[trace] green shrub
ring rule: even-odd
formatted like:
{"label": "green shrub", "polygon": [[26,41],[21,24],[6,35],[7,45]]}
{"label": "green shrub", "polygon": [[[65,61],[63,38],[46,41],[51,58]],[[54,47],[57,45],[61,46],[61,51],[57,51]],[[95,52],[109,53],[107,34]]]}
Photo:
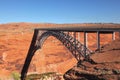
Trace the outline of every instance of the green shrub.
{"label": "green shrub", "polygon": [[31,74],[26,77],[26,80],[28,80],[39,79],[46,80],[46,78],[51,77],[53,77],[51,76],[57,74],[54,72],[46,72],[48,73],[36,74]]}
{"label": "green shrub", "polygon": [[16,80],[20,80],[20,74],[17,72],[13,72],[12,75],[13,79]]}

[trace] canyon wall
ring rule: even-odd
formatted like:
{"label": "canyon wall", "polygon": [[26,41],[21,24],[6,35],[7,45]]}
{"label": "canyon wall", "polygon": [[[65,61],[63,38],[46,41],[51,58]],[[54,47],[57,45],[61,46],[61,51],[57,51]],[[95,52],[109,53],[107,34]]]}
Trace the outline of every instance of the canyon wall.
{"label": "canyon wall", "polygon": [[[95,25],[93,24],[41,24],[23,23],[10,23],[8,24],[0,24],[0,76],[4,76],[9,75],[13,72],[16,71],[20,73],[23,66],[24,62],[25,59],[31,42],[34,30],[36,28],[45,27],[43,26],[48,27],[68,26],[91,25]],[[77,62],[75,58],[72,55],[67,48],[64,47],[60,41],[55,38],[51,36],[45,42],[42,48],[42,49],[37,50],[37,51],[34,56],[30,65],[28,73],[35,73],[54,72],[64,73],[65,72],[69,69],[73,67]],[[88,33],[88,46],[91,50],[95,50],[96,48],[96,33]],[[100,35],[101,39],[101,45],[103,45],[111,42],[112,40],[112,35],[110,34],[102,34]],[[82,33],[80,33],[80,42],[83,43],[84,34]],[[116,33],[116,38],[118,38],[119,33]],[[112,25],[114,25],[113,23]]]}

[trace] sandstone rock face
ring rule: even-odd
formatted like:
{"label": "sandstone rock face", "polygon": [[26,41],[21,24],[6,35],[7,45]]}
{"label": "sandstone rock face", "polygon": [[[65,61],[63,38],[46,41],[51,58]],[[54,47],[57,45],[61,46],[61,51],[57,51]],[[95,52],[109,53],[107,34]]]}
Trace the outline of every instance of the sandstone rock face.
{"label": "sandstone rock face", "polygon": [[[97,26],[101,25],[102,24],[41,24],[23,23],[11,23],[7,24],[0,24],[0,77],[3,76],[7,76],[11,74],[12,72],[16,71],[20,73],[24,63],[32,38],[33,34],[35,28],[46,27],[57,27],[61,26],[63,27],[67,26],[67,27],[71,26],[75,27],[74,26],[78,27],[79,26],[84,26],[84,27],[88,26],[89,27],[98,25]],[[38,50],[35,54],[30,65],[28,73],[32,73],[35,72],[37,73],[52,72],[50,71],[54,72],[63,73],[74,66],[77,62],[76,60],[68,50],[68,49],[64,47],[60,41],[53,37],[49,37],[45,42],[42,48],[43,49]],[[96,48],[96,33],[89,33],[88,40],[89,40],[88,45],[90,49],[95,50]],[[105,35],[101,34],[101,45],[103,45],[112,41],[112,36],[111,34],[107,34]],[[83,43],[84,34],[82,33],[80,33],[80,42]],[[113,24],[112,24],[108,24],[106,25],[117,26]],[[103,27],[104,25],[102,23]],[[118,35],[118,33],[115,34]],[[115,37],[118,38],[118,36]]]}
{"label": "sandstone rock face", "polygon": [[64,75],[65,80],[120,80],[120,39],[118,39],[114,41],[113,42],[102,47],[101,51],[99,52],[101,53],[96,53],[91,56],[92,60],[95,61],[95,64],[93,64],[89,62],[84,61],[80,64],[77,65],[68,71]]}

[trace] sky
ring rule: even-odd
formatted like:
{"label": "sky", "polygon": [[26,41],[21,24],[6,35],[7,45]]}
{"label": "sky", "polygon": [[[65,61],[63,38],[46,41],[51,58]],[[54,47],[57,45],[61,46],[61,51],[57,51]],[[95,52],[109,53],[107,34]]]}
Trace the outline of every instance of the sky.
{"label": "sky", "polygon": [[41,23],[56,23],[60,24],[65,23],[120,23],[120,0],[0,0],[0,24],[3,23],[20,22],[24,22]]}

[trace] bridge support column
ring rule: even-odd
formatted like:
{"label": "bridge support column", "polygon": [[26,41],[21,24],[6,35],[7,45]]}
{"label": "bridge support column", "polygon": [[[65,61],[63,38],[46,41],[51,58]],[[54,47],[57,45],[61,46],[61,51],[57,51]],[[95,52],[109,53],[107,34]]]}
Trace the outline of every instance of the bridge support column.
{"label": "bridge support column", "polygon": [[[75,36],[74,37],[75,49],[76,50],[76,32],[75,31],[73,35]],[[76,51],[74,52],[76,53]]]}
{"label": "bridge support column", "polygon": [[113,32],[112,35],[112,40],[115,40],[115,32]]}
{"label": "bridge support column", "polygon": [[67,34],[69,35],[70,34],[68,30]]}
{"label": "bridge support column", "polygon": [[84,32],[84,44],[87,48],[88,46],[88,35],[87,37],[88,33],[86,32]]}
{"label": "bridge support column", "polygon": [[87,32],[84,31],[84,44],[85,48],[84,46],[85,57],[86,55],[86,47],[88,47],[87,42]]}
{"label": "bridge support column", "polygon": [[80,41],[80,32],[78,32],[78,41]]}
{"label": "bridge support column", "polygon": [[119,33],[119,39],[120,37],[120,31]]}
{"label": "bridge support column", "polygon": [[87,31],[85,37],[86,35],[86,47],[88,47],[88,34]]}
{"label": "bridge support column", "polygon": [[71,32],[71,36],[74,37],[74,32]]}
{"label": "bridge support column", "polygon": [[97,48],[100,52],[100,32],[98,30],[97,35]]}

